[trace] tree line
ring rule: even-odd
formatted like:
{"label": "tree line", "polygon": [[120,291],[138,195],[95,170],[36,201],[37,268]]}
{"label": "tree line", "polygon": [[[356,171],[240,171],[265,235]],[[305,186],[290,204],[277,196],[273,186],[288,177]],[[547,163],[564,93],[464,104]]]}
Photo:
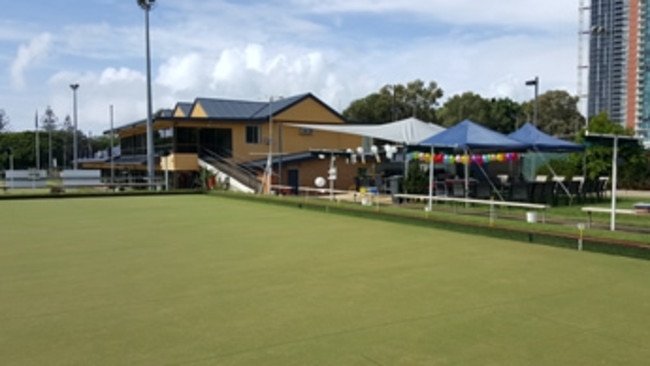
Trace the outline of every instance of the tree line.
{"label": "tree line", "polygon": [[[12,150],[15,169],[26,169],[39,167],[43,169],[70,169],[73,165],[73,151],[74,129],[70,116],[65,116],[61,122],[49,105],[41,116],[35,115],[35,130],[14,132],[8,131],[9,119],[4,110],[0,110],[0,171],[8,169],[10,164],[7,148]],[[107,149],[110,145],[109,137],[103,136],[91,136],[77,130],[78,158],[90,157],[98,151]]]}
{"label": "tree line", "polygon": [[[532,121],[535,101],[531,100],[520,103],[508,98],[487,98],[472,92],[467,92],[451,96],[442,104],[443,91],[434,80],[427,83],[419,79],[403,84],[385,85],[375,92],[354,101],[342,113],[350,122],[376,124],[388,122],[411,117],[449,127],[465,119],[469,119],[496,131],[506,134],[513,132],[526,122]],[[49,106],[41,116],[37,116],[40,153],[36,158],[36,131],[7,132],[10,121],[4,110],[0,109],[0,170],[8,168],[8,157],[1,152],[8,147],[12,147],[16,169],[35,168],[39,159],[41,168],[53,167],[55,158],[59,169],[72,167],[72,143],[74,130],[68,115],[61,122]],[[552,135],[581,142],[584,138],[585,118],[578,110],[578,98],[563,90],[550,90],[538,96],[538,119],[536,124],[539,129]],[[559,174],[569,176],[586,174],[591,176],[608,175],[611,168],[611,148],[599,146],[587,149],[586,153],[551,162]],[[647,154],[640,148],[626,148],[621,153],[621,182],[628,187],[650,186]],[[79,157],[88,157],[97,151],[107,149],[110,143],[106,136],[90,137],[77,130]],[[633,132],[608,119],[606,113],[591,118],[589,131],[599,133],[614,133],[633,136]]]}
{"label": "tree line", "polygon": [[[469,91],[449,97],[441,104],[443,90],[433,81],[426,83],[421,80],[415,80],[405,84],[385,85],[375,92],[354,101],[342,113],[350,122],[357,123],[379,124],[413,117],[449,128],[462,120],[469,119],[486,127],[504,134],[514,132],[526,122],[533,122],[535,103],[534,99],[519,103],[509,98],[488,98]],[[537,96],[538,114],[536,125],[540,130],[557,137],[582,143],[584,135],[587,120],[578,110],[578,98],[563,90],[551,90]],[[567,158],[552,160],[550,164],[558,174],[569,177],[586,175],[592,178],[603,175],[609,176],[612,166],[612,148],[605,146],[591,146],[582,154],[572,154]],[[640,146],[628,145],[619,149],[619,170],[621,186],[632,188],[650,188],[650,169],[648,165],[648,153]],[[589,122],[589,130],[594,133],[615,134],[633,136],[634,132],[609,119],[605,112],[591,118]],[[548,173],[548,167],[541,167],[539,173]]]}
{"label": "tree line", "polygon": [[[472,92],[467,92],[451,96],[441,106],[440,102],[444,93],[435,81],[426,83],[421,80],[415,80],[405,84],[385,85],[378,91],[354,101],[344,110],[343,114],[350,122],[375,124],[389,122],[410,117],[415,117],[421,120],[449,127],[465,119],[469,119],[501,133],[509,133],[514,131],[524,123],[533,120],[534,100],[519,103],[509,98],[488,98]],[[538,128],[555,136],[574,136],[585,124],[585,119],[578,110],[578,98],[563,90],[550,90],[538,96]]]}

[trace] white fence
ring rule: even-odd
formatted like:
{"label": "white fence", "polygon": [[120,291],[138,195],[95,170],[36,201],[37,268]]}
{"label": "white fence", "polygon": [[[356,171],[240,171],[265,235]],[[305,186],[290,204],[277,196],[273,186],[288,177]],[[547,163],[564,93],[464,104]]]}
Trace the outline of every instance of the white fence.
{"label": "white fence", "polygon": [[64,187],[94,187],[103,185],[101,178],[101,170],[64,170],[60,173],[61,181],[61,185]]}
{"label": "white fence", "polygon": [[44,170],[28,169],[30,170],[9,170],[5,171],[5,187],[12,189],[27,188],[45,188],[47,185],[47,172]]}
{"label": "white fence", "polygon": [[94,187],[103,185],[100,170],[63,170],[60,174],[60,180],[54,178],[50,181],[46,170],[27,169],[29,170],[9,170],[5,171],[5,178],[4,187],[8,189],[30,189],[45,188],[51,183],[65,187]]}

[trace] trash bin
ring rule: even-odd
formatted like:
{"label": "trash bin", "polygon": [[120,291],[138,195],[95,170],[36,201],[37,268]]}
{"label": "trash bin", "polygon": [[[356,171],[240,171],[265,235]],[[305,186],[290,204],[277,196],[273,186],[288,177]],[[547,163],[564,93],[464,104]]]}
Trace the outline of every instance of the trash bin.
{"label": "trash bin", "polygon": [[537,212],[531,211],[527,212],[526,213],[526,222],[531,223],[536,223],[537,221]]}
{"label": "trash bin", "polygon": [[400,193],[400,181],[403,177],[398,175],[396,176],[392,176],[387,179],[388,181],[388,190],[391,194],[395,194]]}

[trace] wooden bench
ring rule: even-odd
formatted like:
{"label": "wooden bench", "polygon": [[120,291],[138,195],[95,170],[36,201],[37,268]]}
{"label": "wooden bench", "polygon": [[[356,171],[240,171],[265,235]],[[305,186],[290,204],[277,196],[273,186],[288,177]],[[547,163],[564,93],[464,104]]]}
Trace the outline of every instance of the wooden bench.
{"label": "wooden bench", "polygon": [[[587,227],[590,228],[592,223],[592,215],[595,211],[595,213],[604,213],[611,214],[613,210],[609,207],[592,207],[586,206],[588,207],[582,207],[581,211],[587,213],[588,217]],[[632,215],[647,214],[643,212],[633,209],[616,209],[614,213],[618,214],[628,215]]]}
{"label": "wooden bench", "polygon": [[397,198],[421,201],[427,202],[430,200],[438,202],[450,202],[470,204],[490,206],[491,208],[497,206],[501,207],[530,209],[542,211],[542,222],[545,223],[546,212],[549,206],[542,204],[527,203],[521,202],[500,201],[494,200],[468,199],[456,197],[440,196],[417,195],[411,194],[396,194],[392,196]]}

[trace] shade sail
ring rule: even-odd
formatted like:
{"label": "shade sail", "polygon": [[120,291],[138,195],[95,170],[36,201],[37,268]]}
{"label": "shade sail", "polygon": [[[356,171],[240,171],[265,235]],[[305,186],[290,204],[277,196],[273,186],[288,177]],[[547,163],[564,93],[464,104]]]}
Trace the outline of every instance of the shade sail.
{"label": "shade sail", "polygon": [[532,149],[544,152],[561,152],[584,151],[585,147],[582,145],[559,139],[543,132],[529,122],[528,122],[516,131],[507,136],[523,143],[530,144]]}
{"label": "shade sail", "polygon": [[500,133],[487,128],[469,120],[465,120],[444,131],[424,139],[418,143],[420,145],[467,150],[498,151],[523,151],[528,149],[530,145],[510,138]]}
{"label": "shade sail", "polygon": [[408,145],[416,145],[423,139],[441,132],[446,128],[434,124],[425,122],[413,117],[379,125],[352,125],[338,124],[334,125],[312,124],[289,124],[295,127],[334,132],[351,134],[370,137]]}

